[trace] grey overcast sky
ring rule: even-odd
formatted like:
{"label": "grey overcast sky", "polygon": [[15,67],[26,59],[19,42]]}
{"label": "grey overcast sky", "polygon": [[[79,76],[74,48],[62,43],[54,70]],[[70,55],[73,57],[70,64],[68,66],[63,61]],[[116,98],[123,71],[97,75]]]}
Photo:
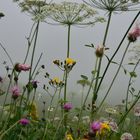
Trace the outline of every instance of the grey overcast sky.
{"label": "grey overcast sky", "polygon": [[[0,41],[4,46],[11,56],[14,62],[22,62],[26,52],[27,46],[27,42],[25,38],[28,36],[32,23],[30,17],[26,14],[20,12],[20,8],[16,5],[18,4],[12,2],[12,0],[0,0],[0,12],[3,12],[6,16],[0,20]],[[76,86],[76,81],[79,79],[81,74],[91,76],[91,72],[94,67],[95,58],[94,55],[94,51],[90,48],[85,47],[85,44],[89,44],[93,43],[96,46],[102,42],[106,23],[98,24],[92,27],[82,28],[72,27],[71,36],[71,57],[77,61],[77,63],[73,70],[70,74],[69,83],[70,84],[69,91],[71,92],[75,92],[80,95],[80,86]],[[43,56],[40,64],[45,64],[48,72],[50,73],[51,77],[58,76],[62,77],[62,73],[57,67],[53,65],[52,61],[56,59],[60,59],[61,60],[65,59],[66,54],[67,36],[67,28],[62,26],[55,26],[49,25],[45,23],[41,23],[40,27],[39,36],[37,44],[36,56],[36,60],[43,51]],[[113,14],[111,25],[109,31],[109,37],[108,35],[106,46],[110,48],[106,53],[110,56],[114,51],[126,30],[136,14],[136,12],[129,12],[125,13]],[[110,98],[108,98],[108,102],[115,104],[120,103],[122,98],[125,97],[127,84],[128,82],[128,77],[124,75],[122,69],[120,74],[115,83],[110,93]],[[117,67],[118,66],[112,65],[110,69],[107,74],[102,86],[102,90],[100,92],[99,97],[101,100],[105,92]],[[123,51],[127,43],[124,43],[121,49],[118,54],[115,58],[115,60],[120,61]],[[2,49],[0,49],[0,64],[5,60],[8,61],[8,60],[4,53]],[[1,64],[0,74],[1,76],[4,72],[4,69]],[[100,14],[106,18],[105,11]],[[128,58],[127,56],[125,60],[127,62]],[[56,2],[61,1],[63,0],[56,0]],[[102,63],[106,64],[106,60]],[[139,42],[135,43],[139,45]]]}

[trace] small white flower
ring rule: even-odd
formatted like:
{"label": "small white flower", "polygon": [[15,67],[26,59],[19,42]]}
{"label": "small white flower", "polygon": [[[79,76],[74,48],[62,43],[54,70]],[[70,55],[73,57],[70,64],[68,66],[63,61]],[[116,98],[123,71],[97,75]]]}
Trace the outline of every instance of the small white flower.
{"label": "small white flower", "polygon": [[48,111],[52,112],[54,109],[54,107],[48,107]]}
{"label": "small white flower", "polygon": [[90,123],[90,117],[88,116],[83,116],[82,119],[83,123],[86,124]]}
{"label": "small white flower", "polygon": [[115,109],[111,107],[109,107],[105,109],[105,113],[106,112],[109,114],[118,114],[118,111]]}
{"label": "small white flower", "polygon": [[79,120],[77,116],[74,116],[72,120],[73,122],[77,122]]}
{"label": "small white flower", "polygon": [[124,133],[123,133],[120,139],[123,140],[134,140],[133,136],[132,135],[132,134],[126,132]]}
{"label": "small white flower", "polygon": [[54,121],[60,121],[60,117],[56,117],[55,116]]}
{"label": "small white flower", "polygon": [[138,106],[134,108],[134,115],[138,117],[140,117],[140,106]]}

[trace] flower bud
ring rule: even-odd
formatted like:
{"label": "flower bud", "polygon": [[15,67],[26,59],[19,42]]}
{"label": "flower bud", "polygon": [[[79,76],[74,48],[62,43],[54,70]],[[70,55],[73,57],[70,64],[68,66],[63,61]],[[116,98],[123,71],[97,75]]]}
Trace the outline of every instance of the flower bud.
{"label": "flower bud", "polygon": [[102,45],[103,46],[98,46],[96,49],[95,53],[97,57],[102,57],[104,54],[104,46]]}

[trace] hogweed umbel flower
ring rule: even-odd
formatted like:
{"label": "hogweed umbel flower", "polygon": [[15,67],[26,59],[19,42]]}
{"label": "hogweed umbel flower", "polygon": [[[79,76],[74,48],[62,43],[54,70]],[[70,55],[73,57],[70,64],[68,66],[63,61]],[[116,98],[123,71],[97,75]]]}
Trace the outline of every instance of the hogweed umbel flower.
{"label": "hogweed umbel flower", "polygon": [[131,11],[140,9],[137,7],[139,7],[138,4],[140,4],[139,0],[138,1],[126,0],[89,0],[89,4],[88,2],[85,1],[85,3],[87,3],[87,4],[92,6],[93,7],[103,10],[107,11],[108,12],[123,11]]}
{"label": "hogweed umbel flower", "polygon": [[49,4],[47,3],[43,0],[15,0],[15,3],[16,1],[21,8],[22,13],[23,12],[27,12],[28,14],[32,16],[32,20],[37,21],[42,21],[42,22],[46,19],[50,12],[50,10],[48,6]]}
{"label": "hogweed umbel flower", "polygon": [[[69,25],[93,25],[97,22],[104,22],[104,18],[100,17],[96,17],[94,18],[96,19],[92,20],[94,16],[98,14],[96,10],[90,8],[90,7],[83,3],[79,3],[73,2],[64,1],[64,2],[58,4],[54,3],[50,4],[51,14],[49,15],[50,19],[51,19],[55,22],[54,24]],[[53,24],[51,21],[50,23],[52,23]]]}

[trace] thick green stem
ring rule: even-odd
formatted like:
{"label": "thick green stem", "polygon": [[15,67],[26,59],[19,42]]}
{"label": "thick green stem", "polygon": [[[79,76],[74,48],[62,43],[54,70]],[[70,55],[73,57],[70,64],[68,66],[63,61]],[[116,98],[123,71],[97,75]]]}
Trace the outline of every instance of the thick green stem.
{"label": "thick green stem", "polygon": [[66,102],[67,96],[67,80],[68,74],[66,69],[65,74],[65,79],[64,92],[64,102]]}
{"label": "thick green stem", "polygon": [[120,63],[116,73],[107,91],[104,98],[103,99],[99,106],[99,110],[100,108],[104,102],[110,91],[112,87],[112,85],[113,85],[116,78],[117,77],[123,62],[123,61],[128,49],[131,42],[128,42],[128,44],[125,50]]}
{"label": "thick green stem", "polygon": [[70,52],[70,30],[71,32],[70,28],[71,30],[71,25],[69,23],[68,28],[68,34],[67,47],[67,58],[69,58]]}
{"label": "thick green stem", "polygon": [[[67,87],[68,73],[67,69],[66,67],[65,74],[65,80],[64,93],[64,102],[66,102],[67,98]],[[68,34],[67,47],[67,58],[69,58],[70,50],[70,34],[71,24],[68,24]],[[64,115],[63,113],[64,117],[64,124],[66,128],[67,115],[65,115],[66,112],[64,110]]]}

